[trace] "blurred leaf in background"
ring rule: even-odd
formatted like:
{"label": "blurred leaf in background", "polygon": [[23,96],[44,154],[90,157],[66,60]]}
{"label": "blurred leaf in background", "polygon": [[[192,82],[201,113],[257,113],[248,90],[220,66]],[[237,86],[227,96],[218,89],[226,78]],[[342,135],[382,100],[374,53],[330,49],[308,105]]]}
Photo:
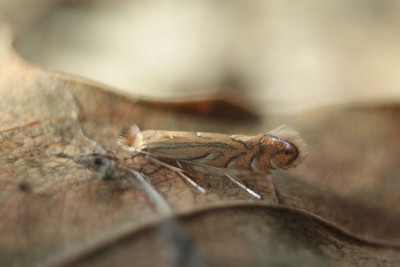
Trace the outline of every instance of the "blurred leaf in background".
{"label": "blurred leaf in background", "polygon": [[398,75],[400,52],[398,48],[400,37],[398,32],[400,4],[395,1],[336,1],[322,2],[314,0],[293,1],[195,1],[143,2],[122,0],[118,1],[36,1],[31,10],[25,7],[23,1],[6,0],[2,9],[9,19],[18,25],[18,36],[15,48],[28,60],[51,68],[87,77],[116,87],[127,95],[176,101],[183,101],[193,98],[219,97],[233,101],[261,114],[291,112],[318,107],[346,104],[397,103],[400,97]]}

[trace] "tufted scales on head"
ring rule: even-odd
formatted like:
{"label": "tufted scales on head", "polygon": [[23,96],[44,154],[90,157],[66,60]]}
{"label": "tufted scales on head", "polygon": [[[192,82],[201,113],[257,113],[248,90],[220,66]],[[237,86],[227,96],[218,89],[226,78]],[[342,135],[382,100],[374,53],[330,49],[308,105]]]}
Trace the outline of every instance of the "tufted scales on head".
{"label": "tufted scales on head", "polygon": [[298,157],[292,162],[288,168],[292,168],[297,166],[298,165],[304,160],[307,155],[307,146],[306,144],[298,132],[292,128],[286,125],[283,125],[267,133],[274,136],[275,136],[284,140],[288,142],[296,147],[298,151]]}

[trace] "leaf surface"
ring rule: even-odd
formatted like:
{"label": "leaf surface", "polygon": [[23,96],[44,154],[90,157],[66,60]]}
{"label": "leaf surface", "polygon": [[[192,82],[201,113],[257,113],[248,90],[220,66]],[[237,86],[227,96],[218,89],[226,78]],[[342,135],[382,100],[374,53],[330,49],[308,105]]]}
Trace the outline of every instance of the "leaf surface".
{"label": "leaf surface", "polygon": [[[261,118],[248,114],[233,117],[226,114],[207,116],[201,113],[182,112],[181,107],[151,103],[118,95],[101,85],[75,77],[32,66],[23,61],[8,48],[4,47],[6,56],[0,66],[0,217],[0,266],[30,266],[35,265],[56,266],[159,266],[163,265],[178,266],[263,266],[268,265],[309,266],[400,266],[400,232],[397,226],[399,220],[398,165],[398,108],[382,109],[333,110],[320,114],[302,114],[290,117]],[[264,199],[257,202],[217,172],[189,170],[189,174],[209,192],[205,195],[198,194],[173,171],[153,164],[142,156],[132,156],[120,150],[116,144],[116,139],[121,128],[135,123],[146,129],[185,130],[250,134],[267,131],[284,122],[293,124],[302,132],[309,145],[309,157],[297,171],[272,173],[272,177],[278,194],[274,196],[271,184],[266,176],[245,172],[238,174],[249,187],[263,195]],[[159,203],[126,169],[139,170],[171,210],[171,218],[160,213]],[[105,172],[95,164],[99,159],[113,162],[118,179],[104,180]],[[81,156],[76,158],[59,157],[60,153]],[[221,106],[217,100],[213,105],[217,108]]]}

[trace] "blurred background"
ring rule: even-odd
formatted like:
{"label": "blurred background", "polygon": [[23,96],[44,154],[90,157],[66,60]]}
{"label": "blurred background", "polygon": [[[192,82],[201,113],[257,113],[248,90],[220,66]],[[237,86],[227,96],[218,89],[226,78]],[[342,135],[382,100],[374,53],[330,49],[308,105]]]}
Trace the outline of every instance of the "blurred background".
{"label": "blurred background", "polygon": [[10,24],[15,34],[15,48],[24,58],[33,63],[57,70],[82,76],[105,84],[127,95],[165,101],[185,101],[192,99],[223,98],[260,114],[289,114],[321,107],[332,107],[340,105],[372,105],[388,103],[397,103],[400,99],[400,1],[347,0],[325,1],[312,0],[294,1],[281,0],[219,1],[202,1],[184,0],[165,1],[101,0],[74,1],[36,0],[1,0],[0,5],[1,18]]}

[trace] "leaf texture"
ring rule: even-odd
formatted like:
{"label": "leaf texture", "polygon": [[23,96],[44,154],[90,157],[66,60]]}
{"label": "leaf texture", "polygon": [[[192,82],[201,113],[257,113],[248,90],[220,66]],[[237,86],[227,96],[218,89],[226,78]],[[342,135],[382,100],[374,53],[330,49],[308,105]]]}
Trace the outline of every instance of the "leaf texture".
{"label": "leaf texture", "polygon": [[[389,188],[391,184],[398,185],[398,142],[396,138],[398,108],[371,110],[346,110],[332,111],[319,115],[302,114],[296,117],[260,118],[247,115],[241,118],[233,118],[225,115],[209,117],[196,113],[186,113],[172,108],[121,96],[98,84],[74,77],[31,66],[10,51],[0,68],[0,266],[206,266],[400,266],[400,232],[397,226],[400,217],[397,190]],[[121,128],[134,123],[145,129],[195,130],[225,132],[264,132],[283,120],[296,125],[304,135],[310,147],[310,158],[295,172],[276,172],[271,175],[277,194],[265,175],[243,172],[237,174],[250,188],[263,195],[264,200],[256,201],[217,172],[186,166],[189,174],[209,192],[205,195],[196,193],[177,173],[152,163],[143,156],[132,156],[120,150],[116,144],[117,136]],[[142,182],[128,170],[141,172],[144,178]],[[373,162],[365,157],[365,153],[375,156]],[[356,121],[360,127],[355,130],[351,120]],[[102,168],[107,162],[112,166],[107,169]],[[331,172],[331,180],[324,179]],[[371,117],[376,124],[371,126]],[[168,212],[159,205],[165,205]]]}

